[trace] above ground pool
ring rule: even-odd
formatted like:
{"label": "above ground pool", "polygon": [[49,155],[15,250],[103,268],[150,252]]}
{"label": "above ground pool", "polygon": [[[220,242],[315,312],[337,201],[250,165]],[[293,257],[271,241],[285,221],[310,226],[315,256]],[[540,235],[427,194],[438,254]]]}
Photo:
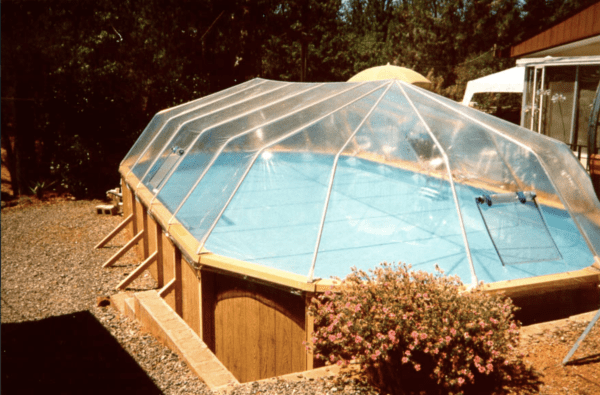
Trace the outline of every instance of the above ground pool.
{"label": "above ground pool", "polygon": [[197,253],[211,253],[304,277],[309,282],[319,278],[344,277],[355,267],[366,271],[381,262],[403,262],[432,273],[437,265],[446,274],[459,276],[464,283],[504,281],[574,271],[593,265],[600,249],[600,207],[588,175],[564,144],[445,99],[419,88],[396,81],[317,84],[286,83],[258,79],[157,114],[122,163],[121,170],[125,179],[130,173],[152,194],[151,204],[161,204],[171,218],[165,226],[180,223],[197,243]]}
{"label": "above ground pool", "polygon": [[[315,264],[314,275],[321,278],[336,276],[343,278],[353,266],[366,270],[384,261],[410,263],[414,268],[432,272],[437,264],[446,274],[457,275],[467,284],[471,276],[453,196],[448,182],[434,177],[384,165],[364,159],[341,157],[339,162]],[[313,259],[320,224],[326,198],[333,159],[325,155],[284,153],[268,154],[259,157],[207,239],[205,247],[213,253],[288,271],[297,274],[308,275]],[[589,266],[594,258],[567,211],[540,205],[541,219],[534,202],[520,203],[515,196],[514,202],[484,207],[485,213],[480,212],[475,198],[494,192],[456,183],[476,274],[479,281],[492,282],[571,271]],[[196,214],[199,207],[222,206],[218,196],[197,188],[187,200],[193,203],[175,217],[200,241],[207,230]],[[219,180],[227,179],[238,161],[238,154],[223,154],[207,176]],[[194,168],[173,175],[170,181],[181,186],[194,182],[198,173]],[[166,193],[158,198],[174,213],[177,207],[168,203],[176,201],[175,197]]]}

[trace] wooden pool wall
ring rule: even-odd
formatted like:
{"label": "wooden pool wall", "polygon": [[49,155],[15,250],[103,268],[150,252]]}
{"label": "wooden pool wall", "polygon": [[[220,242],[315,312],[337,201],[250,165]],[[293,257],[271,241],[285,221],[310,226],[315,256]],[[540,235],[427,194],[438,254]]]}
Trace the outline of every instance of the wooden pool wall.
{"label": "wooden pool wall", "polygon": [[[124,216],[135,216],[128,226],[131,237],[144,230],[136,247],[138,255],[144,260],[154,256],[154,261],[149,268],[160,289],[159,294],[167,303],[200,337],[225,366],[242,383],[311,369],[316,366],[312,355],[304,345],[309,339],[314,325],[306,307],[313,296],[330,288],[332,280],[308,282],[306,277],[209,253],[195,254],[199,244],[181,223],[171,220],[171,214],[131,172],[121,168],[121,174],[127,174],[122,183]],[[513,298],[516,305],[522,307],[519,319],[533,317],[532,322],[557,318],[567,309],[575,313],[597,309],[599,304],[600,264],[596,262],[582,270],[559,274],[487,284],[482,289],[494,293],[502,293]]]}
{"label": "wooden pool wall", "polygon": [[[159,202],[155,201],[150,205],[151,196],[144,186],[137,186],[135,177],[129,177],[129,182],[122,181],[124,218],[133,213],[133,219],[127,227],[131,237],[143,231],[142,237],[135,248],[138,256],[143,260],[155,255],[154,261],[148,269],[160,288],[159,294],[167,303],[200,337],[212,351],[240,382],[245,382],[313,369],[313,356],[306,349],[305,344],[312,329],[312,320],[307,314],[307,305],[317,289],[315,285],[306,283],[298,289],[304,278],[283,278],[284,273],[251,267],[240,268],[240,262],[211,254],[195,255],[195,248],[197,244],[191,235],[179,224],[166,225],[170,215]],[[134,193],[132,185],[137,187]]]}

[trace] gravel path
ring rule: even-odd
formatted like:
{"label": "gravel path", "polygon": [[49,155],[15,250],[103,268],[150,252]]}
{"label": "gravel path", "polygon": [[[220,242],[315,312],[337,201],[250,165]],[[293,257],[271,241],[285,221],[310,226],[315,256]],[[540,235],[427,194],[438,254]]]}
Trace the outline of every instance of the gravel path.
{"label": "gravel path", "polygon": [[[93,247],[119,223],[122,218],[95,214],[94,207],[105,202],[97,201],[73,201],[60,199],[50,202],[33,202],[3,209],[1,217],[2,243],[1,253],[2,393],[103,393],[213,394],[192,372],[178,356],[142,330],[136,322],[118,314],[112,307],[98,307],[99,299],[116,293],[115,286],[139,263],[133,253],[128,253],[112,268],[103,270],[100,266],[126,242],[125,236],[119,236],[105,248],[95,251]],[[365,394],[366,390],[336,387],[331,381],[318,379],[290,383],[286,382],[252,383],[236,388],[230,394],[329,394],[338,393]],[[132,290],[150,289],[155,287],[154,279],[147,275],[131,284]]]}

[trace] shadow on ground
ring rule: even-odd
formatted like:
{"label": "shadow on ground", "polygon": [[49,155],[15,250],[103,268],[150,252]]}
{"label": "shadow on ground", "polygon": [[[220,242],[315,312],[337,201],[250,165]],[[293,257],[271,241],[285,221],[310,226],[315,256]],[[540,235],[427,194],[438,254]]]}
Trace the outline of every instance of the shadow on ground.
{"label": "shadow on ground", "polygon": [[1,324],[1,391],[2,395],[39,393],[48,394],[138,394],[162,394],[143,370],[90,312],[85,311],[31,322]]}

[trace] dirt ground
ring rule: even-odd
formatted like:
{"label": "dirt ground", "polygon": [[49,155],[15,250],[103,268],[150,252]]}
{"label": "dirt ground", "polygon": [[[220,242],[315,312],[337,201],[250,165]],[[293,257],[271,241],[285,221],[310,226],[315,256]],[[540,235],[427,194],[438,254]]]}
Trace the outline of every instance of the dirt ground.
{"label": "dirt ground", "polygon": [[532,366],[540,376],[540,394],[579,394],[590,395],[600,393],[600,321],[596,322],[592,329],[565,366],[561,363],[597,312],[590,312],[565,319],[523,327],[521,333],[521,351],[525,357],[525,361]]}
{"label": "dirt ground", "polygon": [[[527,363],[532,366],[539,379],[539,394],[576,394],[591,395],[600,393],[600,321],[595,325],[565,367],[561,363],[590,322],[594,316],[596,311],[587,313],[561,320],[523,327],[521,333],[522,338],[520,348]],[[10,203],[12,210],[31,205],[51,205],[58,201],[70,200],[70,197],[51,197],[42,202],[32,197],[26,197]],[[10,175],[2,165],[2,186],[3,198],[12,192],[9,185]]]}

